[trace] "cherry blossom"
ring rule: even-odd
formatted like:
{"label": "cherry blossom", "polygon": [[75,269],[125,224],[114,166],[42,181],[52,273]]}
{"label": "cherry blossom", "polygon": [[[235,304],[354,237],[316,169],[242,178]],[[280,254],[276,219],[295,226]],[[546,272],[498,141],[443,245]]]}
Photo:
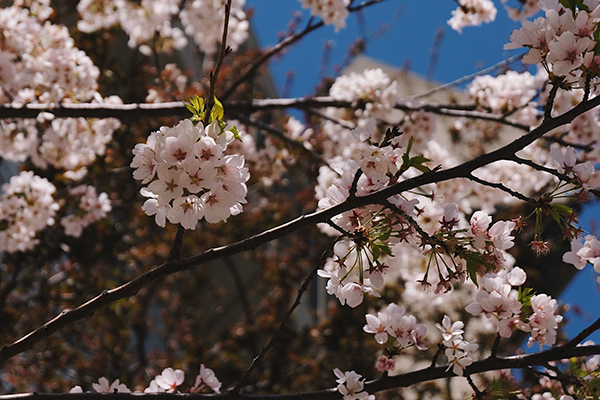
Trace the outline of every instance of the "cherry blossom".
{"label": "cherry blossom", "polygon": [[558,324],[564,318],[560,315],[557,315],[558,305],[556,300],[545,294],[540,294],[532,297],[531,302],[533,313],[526,322],[521,323],[519,328],[531,334],[527,344],[530,346],[537,340],[541,349],[544,344],[550,346],[554,344],[556,339],[556,331]]}
{"label": "cherry blossom", "polygon": [[600,242],[594,235],[587,235],[582,243],[578,240],[573,240],[571,243],[571,250],[567,252],[563,255],[563,261],[573,265],[579,269],[583,269],[586,265],[588,263],[592,264],[595,271],[600,273]]}
{"label": "cherry blossom", "polygon": [[343,372],[335,367],[334,373],[338,379],[336,381],[338,384],[337,389],[343,396],[344,400],[374,400],[375,396],[367,394],[367,392],[363,392],[364,386],[364,382],[361,380],[362,376],[354,371],[349,371]]}
{"label": "cherry blossom", "polygon": [[70,190],[70,195],[75,198],[79,197],[79,201],[78,208],[75,212],[64,217],[60,221],[65,229],[65,234],[76,237],[80,236],[84,228],[98,220],[104,218],[112,209],[110,201],[106,193],[97,194],[95,187],[81,185]]}
{"label": "cherry blossom", "polygon": [[442,333],[443,340],[450,340],[456,336],[461,336],[464,332],[463,327],[464,329],[464,323],[461,321],[457,321],[453,323],[447,315],[445,315],[442,321],[442,324],[437,323],[436,326]]}
{"label": "cherry blossom", "polygon": [[174,392],[178,386],[182,384],[184,380],[184,373],[181,369],[174,370],[169,367],[162,371],[161,375],[156,376],[154,380],[159,387],[165,390],[169,393]]}
{"label": "cherry blossom", "polygon": [[206,387],[210,387],[213,392],[218,394],[220,393],[221,383],[216,377],[214,373],[211,369],[207,368],[202,364],[200,367],[200,371],[197,377],[194,385],[190,391],[195,393],[196,392],[203,392]]}
{"label": "cherry blossom", "polygon": [[136,145],[133,152],[134,157],[130,165],[134,168],[133,177],[149,185],[141,189],[140,193],[147,198],[142,208],[148,215],[155,215],[155,221],[159,226],[164,227],[167,219],[170,223],[180,224],[187,229],[195,229],[199,220],[203,218],[212,223],[226,220],[229,216],[239,214],[242,210],[241,204],[246,202],[247,187],[245,182],[249,179],[249,173],[244,164],[244,157],[240,155],[226,155],[222,153],[233,139],[231,133],[220,129],[216,120],[205,129],[202,123],[195,125],[189,120],[184,120],[174,127],[161,127],[159,131],[151,133],[146,143]]}
{"label": "cherry blossom", "polygon": [[112,393],[116,392],[127,393],[132,393],[125,384],[120,383],[119,379],[116,379],[111,385],[105,377],[100,377],[97,383],[93,383],[92,386],[95,391],[99,393]]}
{"label": "cherry blossom", "polygon": [[485,22],[486,23],[494,21],[497,12],[496,8],[491,0],[458,0],[459,7],[456,10],[452,11],[452,17],[448,22],[451,28],[461,33],[464,26],[478,26]]}
{"label": "cherry blossom", "polygon": [[345,20],[349,14],[348,9],[347,9],[350,3],[350,0],[300,0],[303,8],[311,8],[311,15],[321,17],[326,25],[334,25],[336,33],[342,28],[345,28],[346,24]]}
{"label": "cherry blossom", "polygon": [[[196,44],[200,47],[202,51],[209,55],[214,54],[217,50],[222,37],[222,27],[225,16],[224,7],[224,2],[221,0],[211,0],[207,1],[197,0],[186,1],[183,9],[180,13],[180,17],[186,33],[191,36]],[[245,0],[233,0],[231,6],[227,43],[235,52],[248,37],[249,25],[244,10]]]}
{"label": "cherry blossom", "polygon": [[568,31],[563,33],[554,41],[548,43],[549,51],[546,60],[554,65],[552,71],[555,75],[561,76],[565,76],[571,71],[581,66],[583,62],[583,53],[593,41],[588,37],[576,38],[572,32]]}
{"label": "cherry blossom", "polygon": [[2,184],[2,193],[0,197],[0,251],[14,252],[27,250],[32,248],[37,244],[36,233],[48,226],[52,226],[55,222],[54,218],[59,207],[53,196],[56,190],[55,186],[46,179],[35,175],[32,171],[22,171],[19,175],[11,177],[10,182]]}

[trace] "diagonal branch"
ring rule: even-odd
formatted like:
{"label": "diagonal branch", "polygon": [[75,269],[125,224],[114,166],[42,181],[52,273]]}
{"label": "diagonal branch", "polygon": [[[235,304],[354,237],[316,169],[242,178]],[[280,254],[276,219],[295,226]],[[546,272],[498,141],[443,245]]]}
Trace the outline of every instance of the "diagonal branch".
{"label": "diagonal branch", "polygon": [[476,169],[493,162],[514,157],[515,153],[557,127],[571,122],[575,117],[600,105],[600,95],[588,101],[584,101],[558,117],[546,119],[536,128],[505,146],[449,169],[433,171],[402,181],[376,192],[363,196],[353,198],[326,209],[303,215],[293,220],[238,242],[208,250],[204,252],[184,259],[168,260],[144,274],[116,288],[104,291],[94,298],[72,310],[66,310],[50,321],[11,344],[4,346],[0,352],[0,366],[7,360],[15,355],[27,350],[56,331],[75,322],[86,318],[97,310],[120,299],[135,295],[140,289],[157,280],[177,272],[194,268],[208,262],[256,248],[271,241],[318,223],[326,222],[337,215],[355,208],[373,204],[382,204],[391,196],[428,184],[459,178],[466,178]]}
{"label": "diagonal branch", "polygon": [[500,183],[494,182],[490,182],[483,179],[479,178],[472,174],[469,174],[468,179],[481,185],[490,187],[498,189],[524,202],[529,203],[535,206],[539,206],[540,202],[536,200],[526,196],[521,193],[515,191]]}

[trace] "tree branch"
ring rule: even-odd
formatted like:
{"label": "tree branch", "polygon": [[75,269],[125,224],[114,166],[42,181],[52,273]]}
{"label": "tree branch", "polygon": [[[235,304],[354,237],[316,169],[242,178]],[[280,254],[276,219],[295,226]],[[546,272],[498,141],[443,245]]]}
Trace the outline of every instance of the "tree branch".
{"label": "tree branch", "polygon": [[247,381],[251,373],[255,368],[266,353],[273,345],[276,339],[282,331],[293,312],[300,304],[301,298],[308,288],[318,269],[324,261],[326,256],[333,246],[337,239],[336,239],[324,250],[319,260],[304,281],[298,291],[295,301],[283,317],[283,318],[278,329],[258,355],[255,357],[242,378],[228,394],[230,395],[239,394],[241,390]]}
{"label": "tree branch", "polygon": [[34,345],[58,330],[77,321],[88,317],[97,310],[120,299],[135,295],[140,289],[157,280],[177,272],[193,268],[208,262],[256,248],[271,241],[313,225],[327,221],[337,215],[355,208],[373,204],[382,204],[391,196],[428,184],[459,178],[465,178],[476,169],[496,161],[513,158],[515,153],[557,127],[571,122],[575,117],[600,105],[600,95],[588,101],[584,101],[558,117],[546,119],[536,128],[505,146],[449,169],[432,171],[397,183],[374,193],[350,199],[327,209],[303,215],[293,220],[238,242],[208,250],[199,254],[181,260],[168,260],[144,274],[116,288],[104,291],[94,298],[72,310],[65,310],[55,318],[11,344],[4,346],[0,352],[0,365],[13,356],[29,349]]}
{"label": "tree branch", "polygon": [[319,163],[324,165],[329,166],[328,162],[318,153],[305,147],[303,142],[297,141],[292,139],[287,136],[282,132],[271,125],[265,123],[259,120],[253,119],[242,114],[240,114],[235,116],[235,119],[237,119],[245,124],[255,126],[255,127],[270,133],[281,140],[287,145],[309,155],[312,159]]}
{"label": "tree branch", "polygon": [[[0,396],[0,400],[105,400],[109,399],[122,400],[131,400],[146,396],[150,397],[154,400],[166,400],[225,399],[260,400],[340,400],[341,394],[333,388],[319,391],[290,394],[260,395],[250,395],[238,393],[214,394],[189,394],[167,393],[155,393],[147,395],[120,393],[109,394],[93,393],[64,394],[42,393],[26,393]],[[579,346],[572,348],[560,346],[541,352],[504,358],[490,358],[475,362],[464,371],[465,375],[471,375],[479,373],[504,369],[523,369],[531,366],[544,365],[549,362],[574,357],[580,357],[600,354],[600,344],[591,346]],[[409,386],[419,383],[446,378],[456,377],[456,375],[445,366],[426,368],[395,376],[383,376],[379,379],[365,383],[364,390],[370,393],[375,393],[385,390]]]}
{"label": "tree branch", "polygon": [[219,54],[217,64],[215,70],[210,73],[208,98],[206,99],[207,103],[206,114],[204,124],[207,125],[209,121],[212,107],[213,106],[217,79],[225,56],[231,52],[231,49],[227,45],[227,39],[231,5],[232,0],[228,0],[225,6],[224,24]]}
{"label": "tree branch", "polygon": [[498,189],[524,202],[532,204],[535,206],[539,206],[539,202],[522,194],[511,189],[500,183],[486,181],[473,175],[474,174],[469,174],[468,179],[472,181],[482,185]]}
{"label": "tree branch", "polygon": [[457,86],[470,81],[474,79],[475,77],[483,75],[504,67],[513,62],[522,59],[526,53],[510,57],[490,67],[481,70],[469,75],[460,78],[448,83],[436,87],[429,91],[419,95],[412,96],[411,99],[418,99],[422,98],[427,97],[439,91],[452,87]]}
{"label": "tree branch", "polygon": [[[221,96],[223,100],[229,98],[235,91],[239,85],[248,80],[248,78],[255,74],[259,67],[266,63],[272,57],[291,45],[298,41],[309,33],[325,25],[324,22],[320,21],[314,24],[309,21],[309,23],[301,32],[292,34],[264,52],[258,59],[251,64],[247,71],[240,75],[240,77],[233,82],[229,88],[225,90],[224,94]],[[369,0],[348,9],[350,12],[354,12],[383,1],[384,0]]]}
{"label": "tree branch", "polygon": [[[36,118],[41,112],[48,112],[59,118],[80,118],[107,118],[111,117],[120,119],[170,116],[189,117],[190,113],[181,101],[161,103],[107,104],[101,103],[83,103],[54,105],[40,104],[28,104],[21,106],[6,104],[0,105],[0,119],[15,118]],[[361,106],[352,102],[339,100],[326,96],[322,97],[309,97],[266,99],[257,99],[246,101],[223,102],[226,114],[234,115],[262,110],[292,108],[309,111],[317,114],[323,118],[329,119],[351,130],[351,125],[333,119],[313,109],[326,107],[349,108]],[[528,132],[531,127],[507,120],[505,115],[475,111],[471,105],[467,106],[454,104],[447,105],[427,104],[415,105],[408,102],[401,102],[396,104],[395,108],[406,112],[425,111],[440,115],[486,120],[499,123]]]}

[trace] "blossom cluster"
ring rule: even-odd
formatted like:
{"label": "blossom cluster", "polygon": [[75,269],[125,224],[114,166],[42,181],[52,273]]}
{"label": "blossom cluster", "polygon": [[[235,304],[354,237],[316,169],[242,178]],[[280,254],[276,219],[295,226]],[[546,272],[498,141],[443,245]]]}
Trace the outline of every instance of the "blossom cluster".
{"label": "blossom cluster", "polygon": [[476,249],[484,254],[484,258],[488,260],[487,264],[492,264],[496,270],[502,269],[505,261],[504,254],[504,250],[508,250],[514,246],[514,237],[510,235],[517,223],[511,221],[498,221],[490,227],[489,226],[493,219],[484,211],[478,211],[472,214],[470,221],[470,226],[466,234],[472,238],[472,246]]}
{"label": "blossom cluster", "polygon": [[148,198],[142,207],[147,215],[155,215],[155,221],[159,226],[164,227],[167,219],[172,223],[181,225],[187,229],[195,229],[198,221],[203,218],[212,223],[226,220],[229,216],[241,213],[247,192],[246,182],[249,178],[248,170],[244,165],[244,157],[240,155],[224,155],[227,145],[235,139],[232,132],[221,127],[217,119],[205,127],[200,121],[196,126],[187,118],[174,127],[161,127],[159,131],[152,132],[145,143],[137,144],[133,151],[134,157],[130,165],[134,169],[133,178],[149,185],[141,189],[141,194]]}
{"label": "blossom cluster", "polygon": [[[185,377],[184,371],[179,369],[175,370],[169,367],[164,369],[161,374],[155,377],[150,383],[143,393],[172,393],[176,391],[179,386],[183,384]],[[210,389],[212,393],[220,394],[221,382],[216,377],[212,370],[201,364],[199,373],[196,377],[194,385],[189,390],[190,393],[207,393],[207,389]],[[111,383],[104,377],[100,377],[98,382],[92,384],[92,388],[98,393],[133,393],[128,387],[117,379]],[[83,393],[83,389],[77,385],[70,390],[70,393]],[[142,392],[135,391],[136,395]]]}
{"label": "blossom cluster", "polygon": [[62,218],[60,222],[64,228],[65,234],[76,237],[80,237],[83,229],[96,221],[106,217],[107,213],[112,209],[110,201],[107,194],[103,192],[98,195],[95,186],[89,186],[81,185],[69,190],[70,198],[76,201],[79,200],[77,208],[75,212]]}
{"label": "blossom cluster", "polygon": [[362,101],[366,103],[364,111],[356,110],[357,115],[367,118],[369,117],[378,118],[385,117],[386,113],[393,109],[399,99],[399,88],[397,82],[389,77],[382,69],[378,68],[371,69],[367,68],[361,73],[352,72],[347,75],[342,75],[336,78],[329,91],[329,95],[337,100],[352,102]]}
{"label": "blossom cluster", "polygon": [[530,337],[528,341],[528,347],[537,341],[541,348],[544,344],[550,346],[555,343],[558,324],[562,319],[562,315],[557,315],[558,307],[556,300],[545,294],[534,295],[525,290],[519,291],[515,290],[512,286],[521,286],[527,278],[526,274],[521,268],[515,267],[511,271],[503,270],[496,274],[489,274],[480,279],[480,289],[476,295],[475,301],[466,307],[466,311],[473,315],[484,315],[493,326],[500,336],[506,338],[510,337],[515,330],[519,330],[530,333]]}
{"label": "blossom cluster", "polygon": [[[98,103],[121,103],[120,99],[114,96],[104,100],[97,91],[98,87],[99,70],[85,53],[74,46],[74,42],[65,26],[41,22],[30,10],[13,5],[0,10],[0,27],[2,31],[2,49],[0,53],[0,102],[20,106],[32,103],[50,104],[91,102]],[[76,179],[85,174],[85,167],[95,160],[96,156],[104,154],[104,145],[111,140],[113,131],[121,125],[116,119],[90,120],[79,118],[55,119],[51,113],[41,113],[37,120],[0,120],[0,156],[11,161],[22,162],[29,158],[39,167],[46,168],[48,164],[67,170],[70,178]]]}
{"label": "blossom cluster", "polygon": [[473,341],[469,342],[463,339],[464,327],[463,321],[456,321],[453,324],[449,316],[445,315],[441,325],[436,323],[436,327],[442,332],[442,345],[445,347],[444,352],[448,361],[448,370],[452,369],[456,375],[462,376],[466,368],[473,363],[472,354],[480,347]]}
{"label": "blossom cluster", "polygon": [[[124,0],[119,1],[105,0],[83,0],[78,3],[77,9],[81,18],[78,22],[78,29],[83,32],[91,32],[120,25],[129,36],[128,45],[132,48],[138,48],[144,55],[150,55],[153,49],[168,52],[174,49],[182,49],[189,43],[185,34],[191,36],[202,51],[208,55],[214,54],[222,38],[225,14],[225,0],[213,0],[209,1],[197,0],[187,1],[180,11],[181,0],[143,0],[139,2]],[[234,51],[247,39],[249,26],[244,10],[245,0],[233,0],[231,8],[227,43]],[[177,17],[181,21],[184,31],[171,22]]]}
{"label": "blossom cluster", "polygon": [[595,77],[600,71],[600,59],[593,50],[596,44],[594,33],[600,20],[600,2],[596,0],[584,1],[579,8],[567,8],[557,1],[544,0],[539,2],[539,6],[545,13],[545,17],[540,17],[532,21],[525,20],[522,27],[512,33],[510,38],[511,42],[505,45],[504,49],[515,49],[526,46],[529,50],[522,61],[531,64],[542,63],[552,75],[562,77],[568,76],[568,81],[577,81],[585,73]]}
{"label": "blossom cluster", "polygon": [[590,179],[595,170],[594,165],[589,161],[579,163],[577,159],[576,153],[574,148],[569,146],[562,150],[555,148],[551,148],[551,154],[558,165],[558,170],[571,178],[575,178],[578,184],[586,188],[592,188],[589,184]]}
{"label": "blossom cluster", "polygon": [[[522,20],[529,17],[535,15],[538,11],[539,13],[538,0],[518,0],[519,6],[513,7],[505,5],[505,8],[508,12],[509,17],[514,20]],[[509,0],[502,0],[502,3],[507,3]]]}
{"label": "blossom cluster", "polygon": [[[594,235],[587,235],[584,239],[583,243],[579,240],[571,240],[571,250],[565,253],[562,258],[564,262],[574,265],[577,269],[581,270],[589,263],[591,264],[596,272],[600,273],[600,242]],[[600,276],[598,280],[600,283]]]}
{"label": "blossom cluster", "polygon": [[521,73],[514,71],[507,71],[506,73],[493,77],[489,75],[478,76],[469,84],[468,89],[469,95],[475,104],[483,108],[499,114],[508,114],[518,122],[527,125],[533,125],[536,121],[540,113],[533,101],[539,93],[540,90],[547,79],[546,74],[542,73],[534,75],[526,71]]}
{"label": "blossom cluster", "polygon": [[478,26],[484,23],[494,22],[497,12],[496,8],[491,0],[458,0],[459,7],[456,10],[452,11],[452,17],[448,22],[451,28],[461,33],[464,26]]}
{"label": "blossom cluster", "polygon": [[[186,33],[191,36],[202,51],[209,55],[214,54],[218,49],[217,45],[221,42],[225,15],[225,1],[221,0],[212,0],[208,1],[195,0],[191,1],[187,1],[183,9],[180,13],[180,17]],[[248,37],[249,25],[244,10],[245,0],[233,0],[231,6],[228,28],[227,45],[235,52]]]}
{"label": "blossom cluster", "polygon": [[[386,309],[375,314],[368,314],[365,316],[367,324],[363,327],[364,331],[375,335],[375,340],[380,344],[387,344],[389,337],[394,338],[394,343],[390,345],[394,347],[394,353],[398,352],[403,349],[413,346],[420,350],[426,350],[427,348],[424,343],[424,338],[427,330],[425,326],[416,322],[416,317],[412,315],[405,315],[405,308],[391,302]],[[392,357],[384,355],[378,360],[377,369],[384,371],[392,371],[395,367],[395,363]]]}
{"label": "blossom cluster", "polygon": [[346,19],[349,14],[348,7],[350,4],[350,0],[300,0],[303,8],[311,8],[311,16],[319,16],[326,25],[334,25],[336,33],[341,29],[346,27]]}
{"label": "blossom cluster", "polygon": [[53,195],[56,190],[55,186],[46,179],[35,175],[32,171],[23,171],[19,175],[11,177],[10,181],[2,185],[2,193],[0,197],[0,252],[5,251],[9,252],[24,251],[32,248],[37,244],[36,233],[48,226],[53,225],[56,212],[59,208],[59,204],[54,200]]}
{"label": "blossom cluster", "polygon": [[326,286],[328,294],[333,295],[339,300],[342,305],[348,304],[351,307],[355,307],[362,303],[365,292],[366,293],[377,297],[381,296],[377,290],[382,287],[384,283],[381,270],[363,268],[369,263],[368,257],[365,251],[359,250],[354,242],[350,240],[341,240],[336,243],[334,247],[335,261],[330,258],[323,269],[318,269],[318,275],[329,279]]}
{"label": "blossom cluster", "polygon": [[375,396],[363,391],[364,389],[364,381],[361,375],[353,371],[349,371],[343,372],[335,367],[334,373],[338,379],[335,380],[338,384],[337,389],[343,396],[343,400],[374,400]]}

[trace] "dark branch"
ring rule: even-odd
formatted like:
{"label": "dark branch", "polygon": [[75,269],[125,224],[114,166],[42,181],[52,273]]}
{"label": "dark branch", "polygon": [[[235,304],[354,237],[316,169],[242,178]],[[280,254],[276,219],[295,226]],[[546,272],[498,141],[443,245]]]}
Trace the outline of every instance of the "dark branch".
{"label": "dark branch", "polygon": [[[291,394],[259,395],[250,395],[238,393],[215,394],[194,394],[158,393],[148,395],[120,393],[108,394],[90,393],[68,394],[55,394],[29,393],[0,396],[0,400],[105,400],[109,399],[124,400],[133,400],[147,395],[153,400],[166,400],[225,399],[259,400],[338,400],[342,397],[339,392],[334,389],[327,389],[318,391]],[[537,353],[503,358],[490,358],[475,362],[464,371],[465,375],[473,375],[479,373],[504,369],[523,369],[533,366],[543,366],[549,362],[574,357],[581,357],[600,354],[600,345],[592,346],[579,346],[572,348],[561,346]],[[455,377],[456,375],[445,366],[427,368],[391,377],[384,375],[379,379],[368,382],[364,385],[364,390],[370,393],[376,393],[384,390],[402,387],[408,387],[415,384],[439,379]]]}
{"label": "dark branch", "polygon": [[308,288],[312,280],[316,274],[317,270],[324,261],[326,256],[333,246],[333,244],[338,240],[334,240],[325,250],[322,254],[319,260],[306,278],[298,291],[295,301],[283,317],[283,318],[278,329],[267,344],[253,360],[251,364],[245,372],[243,377],[238,383],[228,394],[239,394],[241,390],[246,383],[251,373],[255,368],[266,353],[274,344],[276,339],[282,331],[294,311],[300,304],[301,298]]}
{"label": "dark branch", "polygon": [[227,39],[231,5],[232,0],[228,0],[225,6],[224,24],[219,54],[217,64],[214,71],[211,71],[210,77],[210,81],[208,98],[206,99],[207,103],[207,110],[204,122],[207,126],[209,121],[211,111],[214,101],[217,80],[224,58],[232,50],[227,47]]}
{"label": "dark branch", "polygon": [[[189,117],[190,113],[181,101],[162,103],[108,104],[88,103],[52,105],[38,104],[27,104],[21,107],[5,104],[0,106],[0,119],[15,118],[35,118],[42,112],[48,112],[59,118],[73,117],[94,118],[107,118],[112,117],[121,119],[151,117],[163,117],[168,116]],[[258,99],[246,101],[235,101],[223,103],[227,115],[237,115],[241,113],[251,113],[255,111],[262,110],[294,108],[309,111],[339,124],[350,129],[354,127],[347,123],[333,119],[314,109],[327,107],[348,108],[357,108],[359,104],[335,99],[331,97],[319,97],[282,98],[276,99]],[[474,110],[474,106],[457,105],[453,104],[448,105],[426,104],[415,105],[408,102],[400,102],[394,107],[406,112],[419,111],[425,111],[440,115],[478,119],[499,123],[525,131],[529,131],[530,127],[507,120],[505,115],[483,112]]]}
{"label": "dark branch", "polygon": [[193,268],[211,261],[250,250],[274,240],[318,223],[326,222],[337,215],[355,208],[373,204],[384,204],[389,197],[427,184],[468,177],[473,171],[485,165],[504,159],[512,159],[517,152],[541,137],[546,133],[560,126],[571,122],[575,117],[600,105],[600,95],[586,102],[582,102],[572,109],[557,117],[544,120],[539,126],[505,146],[449,169],[432,171],[397,183],[379,191],[356,198],[351,201],[347,200],[330,208],[301,216],[284,224],[238,242],[224,246],[210,249],[202,253],[180,260],[169,260],[138,277],[114,289],[108,290],[76,308],[71,310],[66,310],[50,321],[11,344],[4,346],[0,352],[0,365],[13,356],[29,349],[34,345],[58,330],[77,321],[84,319],[97,310],[120,299],[135,295],[140,289],[155,281],[174,273]]}
{"label": "dark branch", "polygon": [[490,187],[498,189],[520,200],[537,206],[539,203],[538,201],[528,197],[507,187],[501,183],[489,182],[477,177],[472,174],[468,175],[468,179],[481,185]]}

